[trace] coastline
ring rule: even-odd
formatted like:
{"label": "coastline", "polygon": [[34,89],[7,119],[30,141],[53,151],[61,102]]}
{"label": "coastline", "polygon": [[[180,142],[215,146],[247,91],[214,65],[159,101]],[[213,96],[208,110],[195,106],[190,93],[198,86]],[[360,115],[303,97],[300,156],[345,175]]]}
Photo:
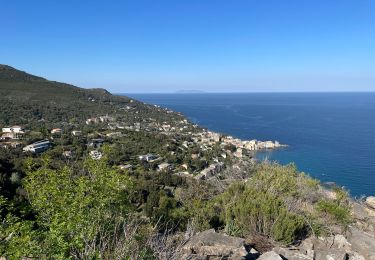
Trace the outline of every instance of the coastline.
{"label": "coastline", "polygon": [[194,122],[210,130],[231,135],[244,140],[250,140],[254,138],[261,140],[278,140],[289,145],[288,148],[280,150],[258,151],[258,155],[267,156],[270,160],[279,162],[284,165],[294,162],[302,172],[306,172],[323,182],[333,181],[347,188],[353,196],[370,195],[374,193],[375,179],[373,174],[375,169],[373,164],[375,140],[371,135],[375,129],[372,123],[372,115],[375,108],[375,94],[353,93],[270,93],[216,94],[207,93],[194,95],[154,94],[133,95],[138,99],[144,102],[170,108],[183,114]]}

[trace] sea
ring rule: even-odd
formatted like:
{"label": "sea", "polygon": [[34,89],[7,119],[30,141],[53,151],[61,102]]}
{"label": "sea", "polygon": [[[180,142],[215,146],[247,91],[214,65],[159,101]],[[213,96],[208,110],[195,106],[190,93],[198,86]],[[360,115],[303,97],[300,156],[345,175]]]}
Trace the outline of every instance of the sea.
{"label": "sea", "polygon": [[276,140],[289,147],[277,150],[257,152],[256,158],[260,160],[266,160],[276,161],[282,164],[295,163],[298,169],[318,179],[323,183],[335,183],[346,188],[352,196],[375,195],[375,93],[229,93],[200,93],[198,94],[128,94],[126,95],[147,103],[159,105],[182,113],[193,122],[211,130],[231,135],[246,140]]}

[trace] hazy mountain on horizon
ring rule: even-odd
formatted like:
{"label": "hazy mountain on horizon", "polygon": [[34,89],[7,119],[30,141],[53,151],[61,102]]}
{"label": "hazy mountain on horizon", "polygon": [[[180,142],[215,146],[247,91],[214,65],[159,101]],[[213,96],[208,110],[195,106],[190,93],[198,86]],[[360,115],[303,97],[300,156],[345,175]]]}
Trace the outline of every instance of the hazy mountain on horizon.
{"label": "hazy mountain on horizon", "polygon": [[191,89],[193,90],[186,89],[188,90],[182,89],[184,90],[178,90],[174,93],[182,94],[186,94],[201,93],[207,93],[206,91],[200,90]]}

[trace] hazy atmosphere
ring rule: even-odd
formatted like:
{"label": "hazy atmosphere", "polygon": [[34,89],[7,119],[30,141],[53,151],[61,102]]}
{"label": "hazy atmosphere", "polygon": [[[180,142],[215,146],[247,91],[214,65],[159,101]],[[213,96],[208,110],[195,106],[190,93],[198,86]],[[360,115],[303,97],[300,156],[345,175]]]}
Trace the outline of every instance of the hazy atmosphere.
{"label": "hazy atmosphere", "polygon": [[86,1],[4,1],[0,2],[2,35],[0,39],[0,51],[1,63],[8,64],[36,75],[85,87],[102,87],[116,93],[153,92],[173,92],[181,90],[197,90],[213,92],[354,91],[375,91],[375,2],[370,0],[356,1],[337,0],[329,1],[174,1],[151,1],[144,1]]}

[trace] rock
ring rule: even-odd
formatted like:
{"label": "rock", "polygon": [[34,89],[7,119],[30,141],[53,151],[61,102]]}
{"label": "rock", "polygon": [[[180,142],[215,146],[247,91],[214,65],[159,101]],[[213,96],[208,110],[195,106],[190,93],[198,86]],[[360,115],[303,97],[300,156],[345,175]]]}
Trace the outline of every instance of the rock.
{"label": "rock", "polygon": [[346,260],[348,256],[346,251],[344,249],[340,249],[333,248],[329,249],[323,250],[325,249],[319,250],[315,250],[315,260]]}
{"label": "rock", "polygon": [[345,260],[347,259],[347,255],[346,253],[342,254],[343,253],[340,253],[336,254],[330,254],[326,255],[326,260]]}
{"label": "rock", "polygon": [[[207,260],[207,257],[206,256],[202,256],[187,254],[188,255],[183,255],[182,254],[181,259],[188,260]],[[162,257],[161,259],[163,259]]]}
{"label": "rock", "polygon": [[338,247],[336,248],[344,248],[349,250],[351,247],[351,245],[343,235],[339,234],[340,235],[335,235],[334,240],[334,245]]}
{"label": "rock", "polygon": [[229,257],[232,259],[242,259],[247,258],[245,257],[249,254],[248,253],[244,247],[242,245],[242,247],[238,249],[234,249],[233,252],[233,254]]}
{"label": "rock", "polygon": [[210,229],[202,232],[190,238],[190,240],[185,244],[181,250],[184,255],[190,255],[210,257],[229,258],[237,259],[246,258],[247,252],[244,247],[244,239],[225,235],[224,234],[216,233],[214,229]]}
{"label": "rock", "polygon": [[367,197],[365,202],[367,206],[371,207],[371,208],[375,209],[375,196],[371,196]]}
{"label": "rock", "polygon": [[253,248],[251,248],[250,251],[251,254],[259,254],[259,252]]}
{"label": "rock", "polygon": [[367,259],[375,259],[375,238],[374,236],[364,232],[354,227],[350,227],[349,231],[348,240],[351,243],[353,251],[357,252],[362,255]]}
{"label": "rock", "polygon": [[346,260],[348,256],[345,250],[329,249],[331,250],[325,251],[318,251],[317,250],[315,259],[318,260]]}
{"label": "rock", "polygon": [[281,256],[283,257],[281,258],[285,258],[289,260],[313,260],[314,258],[308,255],[302,253],[296,248],[287,248],[275,247],[273,250],[273,251]]}
{"label": "rock", "polygon": [[247,259],[256,259],[258,258],[260,254],[256,249],[252,248],[251,248],[247,257]]}
{"label": "rock", "polygon": [[308,250],[312,250],[314,249],[314,245],[313,240],[312,238],[308,238],[304,240],[299,247],[303,250],[307,251]]}
{"label": "rock", "polygon": [[368,218],[368,213],[366,209],[363,204],[361,204],[357,202],[354,202],[350,205],[352,205],[352,209],[353,215],[354,218],[359,220],[364,221]]}
{"label": "rock", "polygon": [[261,257],[257,258],[260,260],[283,260],[283,259],[280,255],[273,251],[268,251],[270,252],[267,252],[259,256]]}
{"label": "rock", "polygon": [[349,260],[366,260],[365,257],[355,252],[350,254],[349,255]]}
{"label": "rock", "polygon": [[312,249],[307,249],[306,251],[306,255],[313,259],[315,258],[315,251]]}
{"label": "rock", "polygon": [[276,247],[274,249],[273,247],[273,252],[278,253],[276,254],[280,255],[285,258],[290,259],[292,256],[293,255],[299,251],[297,250],[292,250],[288,248]]}
{"label": "rock", "polygon": [[300,253],[298,253],[294,254],[291,258],[290,256],[289,260],[313,260],[314,258],[304,254]]}

